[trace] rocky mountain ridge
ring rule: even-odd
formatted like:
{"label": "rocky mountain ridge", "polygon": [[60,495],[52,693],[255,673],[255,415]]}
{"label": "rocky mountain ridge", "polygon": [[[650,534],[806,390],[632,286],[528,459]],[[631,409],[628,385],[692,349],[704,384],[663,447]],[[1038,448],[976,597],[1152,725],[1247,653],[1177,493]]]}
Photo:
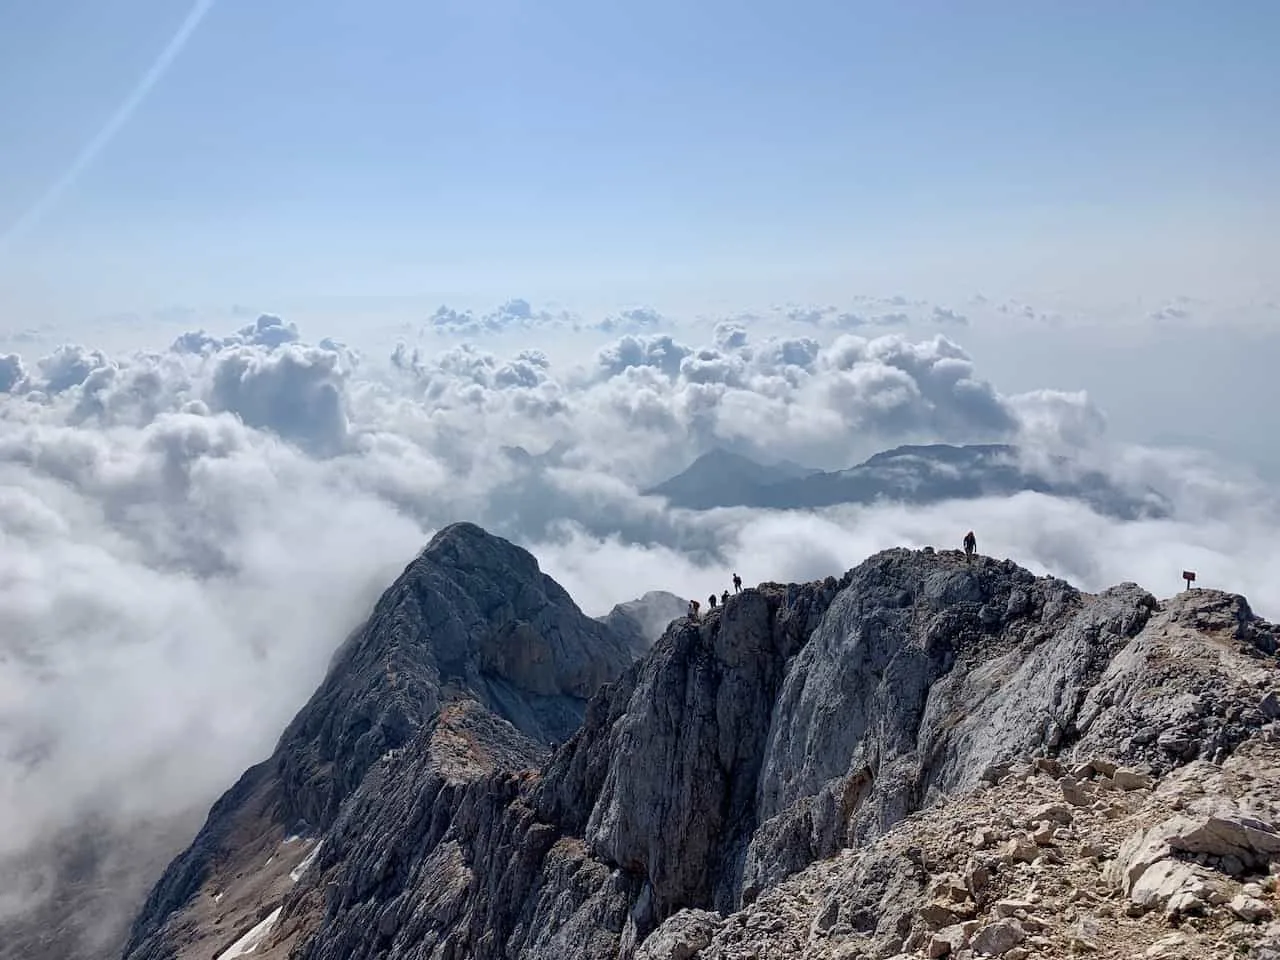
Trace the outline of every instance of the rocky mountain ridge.
{"label": "rocky mountain ridge", "polygon": [[[530,630],[561,630],[572,620],[578,640],[569,644],[542,640],[549,659],[525,656],[528,605],[479,604],[489,616],[450,620],[469,606],[449,591],[496,577],[467,567],[516,549],[467,525],[437,535],[467,542],[432,604],[451,596],[449,612],[405,604],[403,583],[389,590],[271,760],[249,772],[212,812],[201,836],[157,887],[135,924],[126,958],[702,958],[775,956],[797,948],[809,957],[973,956],[998,937],[978,921],[980,910],[1012,909],[1024,939],[1002,939],[1006,953],[1025,948],[1026,925],[1013,909],[970,898],[960,912],[931,911],[942,854],[928,853],[922,841],[940,815],[1038,769],[1068,802],[1118,788],[1117,766],[1142,781],[1254,751],[1275,729],[1265,706],[1277,685],[1274,627],[1255,617],[1242,597],[1198,590],[1161,603],[1134,583],[1091,595],[1009,563],[952,551],[885,550],[837,579],[790,585],[764,583],[695,620],[678,618],[642,660],[624,657],[625,640],[583,627],[544,583],[534,607],[558,614]],[[1038,837],[1065,844],[1039,823],[1022,838],[988,807],[992,843],[1017,840],[1010,859],[991,864],[992,890],[1004,895]],[[600,673],[609,674],[563,742],[562,712],[529,697],[578,697]],[[356,711],[342,697],[373,663],[405,664],[403,685],[367,684]],[[573,664],[598,644],[615,653],[596,673]],[[1096,757],[1110,786],[1086,786],[1080,764]],[[1121,862],[1120,848],[1098,850],[1099,863]],[[484,666],[501,667],[506,686],[496,684]],[[1248,829],[1274,835],[1274,819]],[[529,578],[506,581],[522,596]]]}
{"label": "rocky mountain ridge", "polygon": [[1100,471],[1076,469],[1066,458],[1054,456],[1052,472],[1026,464],[1018,447],[1006,444],[951,444],[906,445],[882,452],[848,469],[832,471],[806,469],[790,464],[767,466],[722,450],[713,450],[696,459],[685,471],[642,492],[663,497],[674,506],[697,510],[736,506],[779,509],[821,508],[842,504],[868,504],[880,501],[926,504],[942,501],[1033,492],[1079,500],[1103,514],[1126,519],[1167,516],[1171,508],[1166,498],[1154,490],[1125,491]]}

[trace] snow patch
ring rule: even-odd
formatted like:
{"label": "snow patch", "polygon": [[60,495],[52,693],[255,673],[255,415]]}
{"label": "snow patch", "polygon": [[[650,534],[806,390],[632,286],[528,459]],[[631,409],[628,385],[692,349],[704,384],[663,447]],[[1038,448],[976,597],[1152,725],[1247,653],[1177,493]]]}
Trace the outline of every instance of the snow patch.
{"label": "snow patch", "polygon": [[315,845],[303,860],[291,873],[290,876],[293,882],[298,882],[317,857],[323,842],[319,841]]}
{"label": "snow patch", "polygon": [[282,912],[282,907],[277,907],[273,912],[250,930],[225,951],[218,956],[215,960],[234,960],[252,953],[263,943]]}

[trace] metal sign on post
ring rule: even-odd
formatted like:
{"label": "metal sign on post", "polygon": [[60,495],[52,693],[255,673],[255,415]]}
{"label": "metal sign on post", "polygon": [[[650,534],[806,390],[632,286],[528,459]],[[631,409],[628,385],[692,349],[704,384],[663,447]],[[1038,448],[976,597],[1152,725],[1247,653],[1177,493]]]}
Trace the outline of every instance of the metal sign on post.
{"label": "metal sign on post", "polygon": [[1196,579],[1196,573],[1193,571],[1188,571],[1184,570],[1181,575],[1186,582],[1188,591],[1192,588],[1192,584]]}

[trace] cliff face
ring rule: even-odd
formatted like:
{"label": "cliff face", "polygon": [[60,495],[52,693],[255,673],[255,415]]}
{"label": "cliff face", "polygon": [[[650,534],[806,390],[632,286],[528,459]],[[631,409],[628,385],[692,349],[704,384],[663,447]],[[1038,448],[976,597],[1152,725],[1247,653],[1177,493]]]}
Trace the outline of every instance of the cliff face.
{"label": "cliff face", "polygon": [[455,524],[441,531],[382,596],[367,622],[336,651],[325,681],[284,732],[271,759],[250,769],[214,807],[193,845],[169,867],[136,920],[126,955],[157,958],[188,950],[202,957],[242,928],[295,882],[289,876],[334,825],[345,803],[362,784],[376,780],[378,765],[422,735],[428,745],[437,731],[444,738],[456,719],[463,743],[471,735],[462,719],[477,715],[502,728],[489,745],[511,751],[497,756],[504,768],[536,764],[551,743],[567,739],[580,723],[588,696],[633,661],[625,640],[580,611],[561,587],[541,572],[531,554],[470,524]]}
{"label": "cliff face", "polygon": [[[1241,598],[1201,590],[1162,604],[1132,583],[1093,596],[998,560],[895,549],[876,555],[838,580],[749,588],[700,620],[676,619],[644,659],[631,663],[621,639],[584,627],[562,591],[538,579],[503,581],[520,602],[469,570],[476,559],[513,548],[468,526],[459,554],[432,544],[380,602],[368,624],[341,651],[325,684],[282,738],[276,757],[250,772],[216,807],[195,846],[171,868],[138,920],[127,957],[208,956],[255,936],[255,957],[343,960],[350,958],[689,958],[705,946],[709,956],[764,956],[725,927],[757,914],[787,926],[768,906],[814,871],[845,862],[838,887],[847,893],[806,936],[810,956],[886,956],[930,946],[919,907],[927,900],[929,872],[915,847],[884,846],[922,808],[937,809],[1007,776],[1017,761],[1061,762],[1097,752],[1156,776],[1193,760],[1222,762],[1267,724],[1258,686],[1274,683],[1275,628],[1254,618]],[[300,815],[308,821],[297,840],[284,834]],[[563,739],[571,720],[578,728],[548,755],[543,743]],[[576,713],[591,684],[605,680],[598,692]]]}

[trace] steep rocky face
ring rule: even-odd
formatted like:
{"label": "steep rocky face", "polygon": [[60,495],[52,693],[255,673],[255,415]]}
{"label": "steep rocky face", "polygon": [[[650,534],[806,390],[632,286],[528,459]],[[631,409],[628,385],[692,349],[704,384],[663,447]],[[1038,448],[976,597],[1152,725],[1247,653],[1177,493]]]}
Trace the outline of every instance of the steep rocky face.
{"label": "steep rocky face", "polygon": [[[203,955],[260,912],[258,906],[291,884],[289,876],[333,825],[348,798],[362,784],[376,779],[370,770],[420,735],[439,753],[450,729],[465,744],[473,734],[459,718],[480,711],[487,740],[510,747],[501,767],[533,765],[551,743],[567,739],[581,721],[588,696],[633,661],[625,640],[582,613],[560,586],[540,571],[531,554],[470,524],[459,523],[441,530],[379,600],[368,620],[336,652],[324,682],[285,731],[271,759],[250,769],[214,807],[192,846],[168,868],[134,925],[128,956]],[[472,775],[481,766],[470,754],[464,765]],[[504,733],[487,735],[496,724]]]}
{"label": "steep rocky face", "polygon": [[[339,737],[329,762],[360,780],[311,839],[306,862],[279,837],[268,837],[245,859],[293,870],[255,888],[256,910],[241,913],[220,941],[201,931],[201,943],[228,946],[260,928],[254,956],[325,960],[359,958],[763,957],[759,939],[735,932],[753,916],[794,935],[791,919],[768,913],[784,897],[814,898],[804,877],[827,870],[835,901],[804,921],[807,956],[880,957],[931,950],[939,913],[925,914],[933,871],[917,844],[891,841],[922,809],[939,810],[1021,770],[1055,770],[1087,751],[1156,778],[1190,761],[1227,760],[1276,716],[1275,628],[1254,618],[1241,598],[1199,590],[1162,603],[1132,583],[1093,596],[1001,561],[946,552],[893,550],[876,555],[838,580],[748,588],[699,620],[677,619],[644,659],[631,664],[590,699],[577,732],[547,756],[533,728],[495,712],[482,683],[459,694],[378,756]],[[129,957],[195,956],[173,947],[212,919],[154,920],[155,894]],[[1094,802],[1096,787],[1078,777],[1047,780],[1064,797]],[[230,797],[258,795],[266,775],[252,771]],[[277,760],[287,769],[321,770],[319,764]]]}

